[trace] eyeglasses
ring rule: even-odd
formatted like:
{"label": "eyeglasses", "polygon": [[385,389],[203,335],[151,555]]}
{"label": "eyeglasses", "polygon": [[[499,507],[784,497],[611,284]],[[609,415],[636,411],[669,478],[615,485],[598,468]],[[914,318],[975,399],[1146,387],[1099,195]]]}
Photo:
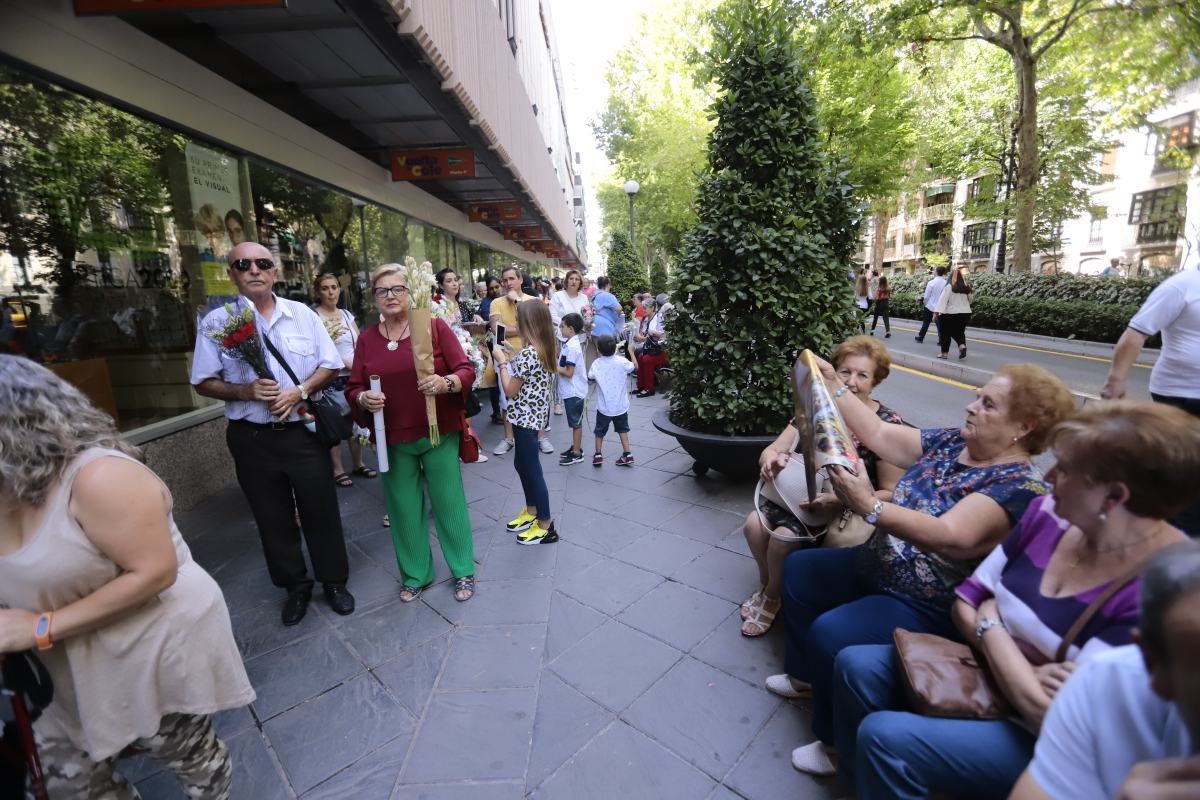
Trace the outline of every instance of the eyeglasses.
{"label": "eyeglasses", "polygon": [[404,296],[409,290],[407,286],[399,285],[391,287],[380,287],[373,289],[373,295],[378,299],[383,299],[389,294],[399,298]]}
{"label": "eyeglasses", "polygon": [[250,270],[252,266],[256,266],[262,271],[266,271],[275,268],[275,264],[271,259],[265,258],[249,259],[251,258],[244,258],[235,260],[231,262],[231,267],[241,272],[246,272]]}

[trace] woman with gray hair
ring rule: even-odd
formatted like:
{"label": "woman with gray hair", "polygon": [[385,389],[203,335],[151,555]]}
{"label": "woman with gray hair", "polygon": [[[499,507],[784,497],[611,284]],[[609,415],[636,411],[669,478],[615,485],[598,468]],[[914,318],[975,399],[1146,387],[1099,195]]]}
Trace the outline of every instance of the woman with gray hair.
{"label": "woman with gray hair", "polygon": [[173,520],[170,490],[140,460],[140,453],[121,439],[110,417],[93,407],[81,392],[43,367],[20,357],[0,355],[0,404],[7,412],[0,420],[0,655],[37,648],[55,684],[55,700],[34,725],[50,797],[132,798],[135,790],[113,771],[114,761],[125,748],[136,747],[173,769],[190,797],[228,798],[231,779],[230,753],[213,731],[210,714],[250,703],[255,697],[238,654],[222,592],[209,575],[195,563]]}

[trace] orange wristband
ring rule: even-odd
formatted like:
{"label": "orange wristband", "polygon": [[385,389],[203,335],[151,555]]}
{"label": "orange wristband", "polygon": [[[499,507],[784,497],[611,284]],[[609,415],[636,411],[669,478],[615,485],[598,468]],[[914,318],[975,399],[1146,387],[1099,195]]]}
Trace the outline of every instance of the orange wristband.
{"label": "orange wristband", "polygon": [[50,649],[53,645],[51,634],[51,629],[53,617],[53,612],[45,612],[38,616],[35,626],[35,643],[38,650],[42,651]]}

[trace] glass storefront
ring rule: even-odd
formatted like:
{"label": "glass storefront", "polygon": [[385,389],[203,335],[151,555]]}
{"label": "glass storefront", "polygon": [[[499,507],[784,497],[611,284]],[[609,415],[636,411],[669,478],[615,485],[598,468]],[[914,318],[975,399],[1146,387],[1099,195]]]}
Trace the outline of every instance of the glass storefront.
{"label": "glass storefront", "polygon": [[[234,294],[224,259],[231,246],[252,239],[268,246],[280,268],[275,293],[295,300],[312,301],[314,277],[328,271],[340,276],[344,304],[362,320],[369,304],[366,288],[371,267],[410,256],[452,269],[475,282],[515,259],[389,209],[307,180],[249,155],[232,153],[0,64],[0,343],[0,352],[20,354],[41,362],[79,387],[126,431],[215,404],[195,393],[188,381],[199,317]],[[522,268],[541,275],[543,266],[523,263]]]}

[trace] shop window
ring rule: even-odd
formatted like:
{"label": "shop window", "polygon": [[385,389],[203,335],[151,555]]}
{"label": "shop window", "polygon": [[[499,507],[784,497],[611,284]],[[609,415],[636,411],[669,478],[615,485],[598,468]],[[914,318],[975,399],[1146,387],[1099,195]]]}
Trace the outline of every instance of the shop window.
{"label": "shop window", "polygon": [[[0,352],[20,354],[44,364],[78,386],[126,431],[217,403],[196,394],[190,384],[190,364],[200,316],[235,296],[224,259],[231,248],[242,241],[260,241],[278,263],[276,294],[311,303],[314,278],[325,271],[339,275],[345,288],[344,304],[368,320],[370,303],[365,290],[370,268],[409,257],[466,270],[470,247],[449,233],[312,182],[249,156],[231,153],[0,64],[0,318]],[[502,257],[485,248],[493,262]]]}

